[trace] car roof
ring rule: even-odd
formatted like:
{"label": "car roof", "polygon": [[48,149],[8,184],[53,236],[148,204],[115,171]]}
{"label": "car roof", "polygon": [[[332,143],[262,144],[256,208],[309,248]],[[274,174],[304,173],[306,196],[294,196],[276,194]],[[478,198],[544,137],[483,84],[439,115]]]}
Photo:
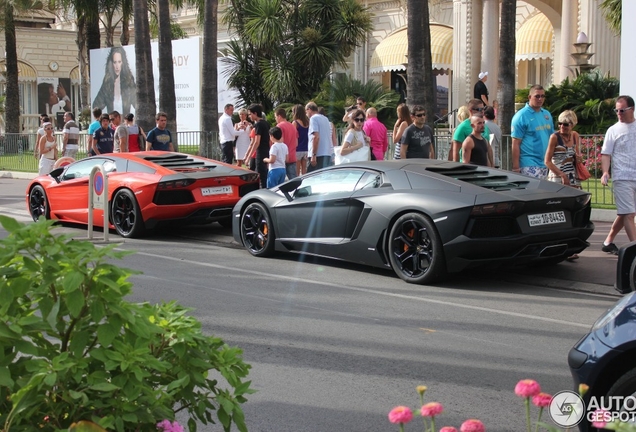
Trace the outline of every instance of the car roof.
{"label": "car roof", "polygon": [[228,164],[215,160],[206,158],[199,156],[176,152],[154,151],[145,151],[143,152],[121,153],[112,153],[103,155],[102,157],[125,159],[146,165],[156,169],[158,173],[164,174],[182,172],[205,171],[209,171],[213,169],[216,173],[237,174],[235,171],[250,172],[248,169]]}

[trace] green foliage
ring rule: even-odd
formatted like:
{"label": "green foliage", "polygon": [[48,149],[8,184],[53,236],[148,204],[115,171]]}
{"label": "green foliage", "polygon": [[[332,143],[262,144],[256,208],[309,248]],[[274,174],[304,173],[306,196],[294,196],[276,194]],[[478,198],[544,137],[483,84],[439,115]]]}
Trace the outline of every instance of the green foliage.
{"label": "green foliage", "polygon": [[[11,234],[0,242],[0,431],[59,431],[80,420],[92,421],[107,429],[121,431],[156,431],[156,423],[164,419],[173,419],[177,411],[188,412],[190,430],[196,430],[196,421],[206,424],[218,421],[227,432],[233,422],[238,430],[246,431],[243,413],[240,405],[251,392],[249,381],[243,381],[250,368],[241,358],[241,350],[226,346],[221,339],[203,335],[200,322],[187,315],[188,310],[173,302],[159,305],[126,302],[124,298],[133,289],[129,278],[133,271],[122,268],[113,262],[128,255],[109,246],[98,248],[91,243],[51,234],[52,222],[41,220],[34,224],[25,225],[0,215],[0,223]],[[228,383],[229,389],[218,386],[219,378]]]}
{"label": "green foliage", "polygon": [[372,26],[371,16],[368,9],[355,0],[229,0],[223,20],[237,36],[229,45],[228,56],[224,60],[230,67],[227,84],[239,92],[242,104],[260,103],[267,112],[280,103],[305,103],[318,91],[322,82],[335,64],[344,64],[355,48],[363,43]]}
{"label": "green foliage", "polygon": [[367,107],[374,107],[378,112],[378,119],[384,123],[391,131],[396,118],[396,108],[399,102],[400,95],[392,90],[386,90],[381,83],[373,81],[369,81],[363,84],[362,82],[345,75],[337,75],[335,79],[324,81],[319,92],[313,99],[318,105],[324,107],[331,121],[337,125],[342,123],[342,117],[345,111],[345,107],[348,107],[355,103],[358,96],[364,97],[367,102]]}
{"label": "green foliage", "polygon": [[614,32],[619,37],[621,32],[622,16],[622,0],[603,0],[599,6],[602,11],[605,18],[609,26]]}

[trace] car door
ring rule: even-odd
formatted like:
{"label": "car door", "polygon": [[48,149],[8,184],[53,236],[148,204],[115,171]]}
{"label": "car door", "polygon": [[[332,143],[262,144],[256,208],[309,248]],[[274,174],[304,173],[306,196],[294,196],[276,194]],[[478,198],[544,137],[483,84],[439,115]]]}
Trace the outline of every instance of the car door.
{"label": "car door", "polygon": [[366,171],[353,168],[335,168],[304,177],[301,187],[295,191],[292,201],[279,204],[275,209],[277,225],[276,239],[290,243],[297,243],[305,245],[305,250],[320,254],[320,245],[338,244],[345,238],[351,197],[360,179]]}
{"label": "car door", "polygon": [[77,162],[69,166],[62,175],[60,179],[60,183],[52,187],[47,191],[51,204],[51,209],[56,218],[82,223],[87,223],[88,219],[88,187],[90,174],[93,168],[98,165],[102,165],[107,173],[111,172],[115,170],[115,164],[110,158],[104,158],[96,157]]}

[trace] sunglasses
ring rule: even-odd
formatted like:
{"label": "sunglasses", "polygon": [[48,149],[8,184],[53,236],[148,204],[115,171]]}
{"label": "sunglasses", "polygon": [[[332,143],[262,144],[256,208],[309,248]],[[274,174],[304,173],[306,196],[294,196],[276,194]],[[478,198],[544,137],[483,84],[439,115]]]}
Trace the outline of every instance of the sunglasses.
{"label": "sunglasses", "polygon": [[366,120],[363,118],[354,118],[354,121],[357,122],[363,122]]}
{"label": "sunglasses", "polygon": [[109,121],[113,121],[116,119],[114,118],[109,118]]}
{"label": "sunglasses", "polygon": [[426,113],[420,113],[418,114],[414,114],[414,117],[419,117],[417,118],[425,117],[426,115]]}
{"label": "sunglasses", "polygon": [[54,128],[50,127],[46,127],[46,128],[43,129],[45,130],[51,130]]}
{"label": "sunglasses", "polygon": [[633,109],[635,107],[627,107],[629,108],[621,109],[614,109],[614,112],[617,113],[623,113]]}
{"label": "sunglasses", "polygon": [[544,99],[546,97],[543,93],[542,95],[533,95],[532,97],[536,99]]}
{"label": "sunglasses", "polygon": [[558,125],[561,126],[568,126],[568,127],[572,125],[571,123],[567,122],[558,122]]}
{"label": "sunglasses", "polygon": [[471,108],[470,111],[472,111],[483,112],[484,108]]}

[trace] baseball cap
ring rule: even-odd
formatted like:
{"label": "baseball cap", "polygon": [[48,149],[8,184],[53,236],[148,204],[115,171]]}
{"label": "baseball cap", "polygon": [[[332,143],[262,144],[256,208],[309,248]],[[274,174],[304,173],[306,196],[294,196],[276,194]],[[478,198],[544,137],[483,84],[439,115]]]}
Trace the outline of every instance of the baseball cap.
{"label": "baseball cap", "polygon": [[487,76],[488,76],[488,72],[487,71],[485,72],[480,72],[478,76],[480,80]]}

